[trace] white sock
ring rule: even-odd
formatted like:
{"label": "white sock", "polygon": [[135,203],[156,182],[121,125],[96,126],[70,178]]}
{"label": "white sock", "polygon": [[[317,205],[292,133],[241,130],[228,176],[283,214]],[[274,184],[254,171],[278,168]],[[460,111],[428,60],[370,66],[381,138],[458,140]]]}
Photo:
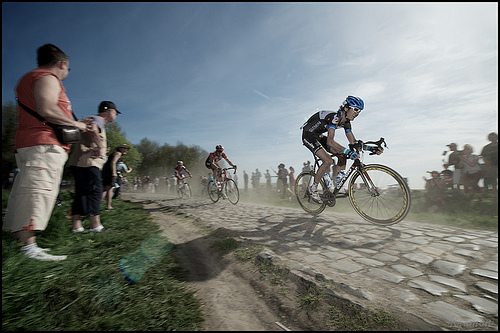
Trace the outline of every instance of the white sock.
{"label": "white sock", "polygon": [[315,182],[313,182],[310,188],[312,189],[310,190],[316,191],[317,189],[317,185],[319,185]]}
{"label": "white sock", "polygon": [[33,249],[37,247],[37,244],[35,243],[31,243],[33,244],[26,245],[20,248],[22,249],[20,250],[27,251],[31,249]]}

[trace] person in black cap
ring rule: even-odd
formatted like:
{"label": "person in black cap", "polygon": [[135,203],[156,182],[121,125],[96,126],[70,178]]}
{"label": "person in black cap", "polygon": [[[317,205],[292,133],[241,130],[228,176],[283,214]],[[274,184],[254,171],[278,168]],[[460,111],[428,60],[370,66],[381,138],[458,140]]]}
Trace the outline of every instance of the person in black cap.
{"label": "person in black cap", "polygon": [[99,113],[105,112],[108,110],[113,109],[115,110],[117,114],[121,114],[121,113],[116,107],[115,103],[114,103],[110,101],[102,101],[99,106],[98,111],[99,109]]}
{"label": "person in black cap", "polygon": [[103,187],[102,170],[106,162],[107,140],[105,125],[116,120],[117,114],[120,114],[113,102],[108,101],[104,101],[99,104],[98,111],[98,115],[90,117],[91,121],[88,127],[88,131],[76,145],[69,159],[69,165],[75,179],[75,195],[72,207],[72,232],[79,232],[84,231],[81,216],[88,216],[90,227],[90,231],[99,232],[104,229],[100,220],[100,205],[102,198]]}

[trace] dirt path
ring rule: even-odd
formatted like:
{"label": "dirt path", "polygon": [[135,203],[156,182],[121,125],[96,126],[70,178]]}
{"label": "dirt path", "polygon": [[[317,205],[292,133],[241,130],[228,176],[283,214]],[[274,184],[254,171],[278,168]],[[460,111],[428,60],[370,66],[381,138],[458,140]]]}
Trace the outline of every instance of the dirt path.
{"label": "dirt path", "polygon": [[144,205],[145,209],[150,211],[155,223],[159,225],[164,234],[172,243],[177,244],[175,254],[182,268],[188,271],[187,280],[189,287],[204,306],[205,321],[203,325],[203,331],[284,331],[275,323],[281,320],[269,306],[264,298],[255,289],[257,284],[251,285],[251,281],[259,278],[254,265],[247,263],[237,262],[230,256],[220,257],[210,247],[215,238],[189,220],[175,214],[162,211],[160,206],[154,202]]}

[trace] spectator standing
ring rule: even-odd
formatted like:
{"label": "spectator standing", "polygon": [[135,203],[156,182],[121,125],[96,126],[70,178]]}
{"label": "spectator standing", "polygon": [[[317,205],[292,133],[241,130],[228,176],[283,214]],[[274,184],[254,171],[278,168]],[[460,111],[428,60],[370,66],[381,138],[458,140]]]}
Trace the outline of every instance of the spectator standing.
{"label": "spectator standing", "polygon": [[484,162],[484,185],[486,191],[491,191],[497,195],[498,184],[497,186],[498,178],[498,134],[493,132],[488,135],[488,139],[490,143],[483,147],[481,154],[482,158]]}
{"label": "spectator standing", "polygon": [[477,193],[481,201],[482,198],[482,193],[481,189],[478,184],[479,180],[483,177],[483,172],[478,162],[480,157],[471,153],[473,153],[473,149],[471,145],[465,144],[463,150],[464,154],[460,157],[464,163],[464,189],[466,196],[470,196],[470,191],[472,188],[473,193]]}
{"label": "spectator standing", "polygon": [[244,183],[244,187],[247,192],[248,189],[248,179],[249,177],[245,170],[243,171]]}
{"label": "spectator standing", "polygon": [[116,186],[116,182],[118,177],[117,170],[117,163],[119,159],[129,151],[130,146],[126,144],[122,144],[117,147],[115,151],[109,155],[108,159],[104,165],[102,171],[102,178],[104,189],[103,187],[102,200],[106,199],[106,209],[113,209],[111,204],[113,195],[113,190]]}
{"label": "spectator standing", "polygon": [[80,232],[84,231],[82,224],[82,216],[88,216],[90,225],[90,231],[97,232],[101,232],[104,228],[101,223],[100,216],[100,206],[103,189],[102,172],[103,167],[106,162],[107,140],[105,125],[116,120],[117,115],[121,113],[116,108],[115,103],[108,101],[102,101],[98,108],[98,115],[90,117],[91,121],[88,127],[88,131],[83,135],[81,140],[74,148],[69,159],[69,165],[75,180],[75,194],[72,206],[72,232]]}
{"label": "spectator standing", "polygon": [[305,162],[303,164],[302,172],[308,172],[312,170],[311,166],[311,162],[309,161]]}
{"label": "spectator standing", "polygon": [[266,181],[266,186],[268,190],[270,190],[272,186],[271,183],[271,175],[268,169],[267,169],[265,174],[264,174]]}
{"label": "spectator standing", "polygon": [[[3,225],[3,229],[12,232],[17,241],[24,244],[20,249],[27,257],[40,260],[51,261],[65,260],[67,256],[62,255],[56,256],[47,253],[47,249],[39,248],[36,242],[36,232],[46,230],[58,194],[64,168],[70,149],[70,145],[59,142],[53,129],[30,114],[19,105],[18,110],[17,127],[14,146],[16,163],[20,171],[15,180],[10,195]],[[62,125],[74,126],[85,132],[87,128],[86,123],[73,120],[71,105],[62,82],[69,76],[69,58],[63,51],[53,44],[46,44],[37,49],[37,57],[38,67],[21,77],[15,89],[16,96],[19,102],[33,110],[49,122]]]}
{"label": "spectator standing", "polygon": [[124,173],[129,173],[133,171],[133,169],[127,167],[122,158],[121,157],[118,161],[117,166],[117,176],[118,174],[117,181],[118,187],[115,188],[114,193],[112,199],[116,199],[119,197],[122,187],[124,183]]}
{"label": "spectator standing", "polygon": [[294,172],[295,172],[293,167],[291,165],[289,168],[290,172],[289,170],[289,175],[290,189],[294,189],[295,185],[295,177]]}
{"label": "spectator standing", "polygon": [[256,169],[255,174],[255,186],[256,188],[260,188],[260,180],[262,175],[260,171],[258,170],[260,169]]}
{"label": "spectator standing", "polygon": [[453,185],[455,189],[460,190],[460,185],[463,185],[464,161],[459,157],[464,154],[462,151],[458,151],[456,142],[451,144],[447,145],[452,153],[448,156],[448,162],[443,165],[446,170],[450,166],[454,166],[453,175]]}
{"label": "spectator standing", "polygon": [[435,212],[441,207],[445,205],[445,198],[446,196],[445,192],[446,186],[445,182],[440,176],[439,171],[431,171],[431,179],[426,179],[424,176],[425,184],[425,188],[427,191],[427,200],[430,205],[429,210],[431,212]]}
{"label": "spectator standing", "polygon": [[284,164],[282,162],[278,167],[278,182],[279,182],[281,186],[281,190],[278,186],[278,188],[282,193],[282,198],[285,198],[287,194],[288,184],[287,180],[289,173]]}

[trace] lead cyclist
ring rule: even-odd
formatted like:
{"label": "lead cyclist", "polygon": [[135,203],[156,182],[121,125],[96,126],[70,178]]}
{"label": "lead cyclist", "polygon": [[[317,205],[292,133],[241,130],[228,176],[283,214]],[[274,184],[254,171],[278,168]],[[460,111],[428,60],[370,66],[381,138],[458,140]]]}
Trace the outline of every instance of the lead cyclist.
{"label": "lead cyclist", "polygon": [[[322,163],[314,177],[314,181],[309,190],[313,200],[320,202],[320,199],[317,188],[322,176],[328,189],[333,193],[335,185],[329,175],[329,173],[334,162],[330,153],[338,157],[338,165],[337,172],[339,173],[345,169],[347,160],[346,157],[353,160],[359,157],[357,152],[343,146],[334,140],[335,131],[340,128],[344,128],[345,134],[350,144],[356,143],[355,135],[352,132],[351,123],[360,113],[364,108],[364,102],[360,97],[348,96],[337,111],[333,111],[323,110],[315,113],[306,121],[302,127],[302,139],[303,143],[312,153],[320,158]],[[369,150],[379,155],[383,152],[383,148],[374,146],[365,146],[362,149]],[[323,133],[327,133],[326,137]]]}

